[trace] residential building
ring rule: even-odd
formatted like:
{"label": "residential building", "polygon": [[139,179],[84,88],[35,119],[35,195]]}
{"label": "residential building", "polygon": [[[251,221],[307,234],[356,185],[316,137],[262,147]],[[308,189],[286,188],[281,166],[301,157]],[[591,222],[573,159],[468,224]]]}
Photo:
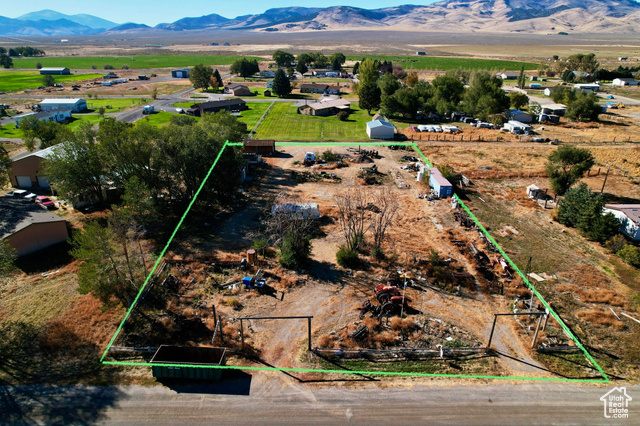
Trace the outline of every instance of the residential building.
{"label": "residential building", "polygon": [[519,76],[519,72],[514,72],[509,71],[505,72],[498,74],[498,77],[502,78],[504,80],[517,80]]}
{"label": "residential building", "polygon": [[234,96],[250,96],[254,95],[248,87],[244,85],[238,84],[230,84],[226,86],[225,85],[224,92],[226,94],[230,94]]}
{"label": "residential building", "polygon": [[36,204],[24,199],[1,197],[0,202],[0,239],[6,242],[15,249],[17,255],[22,256],[46,248],[55,244],[65,242],[68,237],[67,227],[64,219],[50,212]]}
{"label": "residential building", "polygon": [[248,109],[244,100],[237,98],[232,99],[199,103],[192,105],[188,111],[187,109],[188,114],[200,117],[206,113],[210,113],[217,112],[222,110],[233,111],[240,111]]}
{"label": "residential building", "polygon": [[574,90],[581,90],[587,92],[598,92],[600,88],[600,85],[596,83],[581,83],[579,84],[574,84]]}
{"label": "residential building", "polygon": [[39,121],[52,121],[62,123],[72,117],[72,112],[68,109],[61,109],[56,109],[45,111],[28,113],[24,114],[14,117],[14,121],[16,129],[20,128],[20,122],[27,117],[35,116]]}
{"label": "residential building", "polygon": [[513,120],[518,121],[522,123],[532,123],[533,121],[533,117],[529,114],[525,112],[515,109],[511,109],[513,110],[509,110],[507,115],[509,116],[510,120]]}
{"label": "residential building", "polygon": [[307,115],[320,116],[325,116],[334,115],[341,111],[350,111],[350,102],[347,100],[339,98],[333,100],[330,96],[326,98],[322,98],[316,102],[303,105],[298,108],[298,113]]}
{"label": "residential building", "polygon": [[635,241],[640,241],[640,204],[605,204],[603,211],[603,214],[612,213],[615,217],[619,219],[621,223],[619,231]]}
{"label": "residential building", "polygon": [[329,87],[327,84],[311,83],[303,83],[300,87],[300,92],[303,93],[312,93],[321,94],[325,92],[328,88]]}

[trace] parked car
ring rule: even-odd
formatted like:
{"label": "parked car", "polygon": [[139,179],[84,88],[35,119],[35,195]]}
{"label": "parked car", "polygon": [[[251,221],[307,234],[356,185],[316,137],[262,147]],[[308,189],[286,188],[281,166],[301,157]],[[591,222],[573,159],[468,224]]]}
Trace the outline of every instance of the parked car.
{"label": "parked car", "polygon": [[37,196],[35,200],[36,204],[40,205],[42,207],[46,208],[50,210],[55,208],[56,207],[54,202],[49,198],[45,196]]}
{"label": "parked car", "polygon": [[13,190],[4,195],[7,197],[25,198],[24,197],[29,194],[29,192],[25,190],[21,190],[19,189],[17,190]]}
{"label": "parked car", "polygon": [[37,195],[33,193],[30,193],[23,197],[26,199],[31,202],[35,202]]}

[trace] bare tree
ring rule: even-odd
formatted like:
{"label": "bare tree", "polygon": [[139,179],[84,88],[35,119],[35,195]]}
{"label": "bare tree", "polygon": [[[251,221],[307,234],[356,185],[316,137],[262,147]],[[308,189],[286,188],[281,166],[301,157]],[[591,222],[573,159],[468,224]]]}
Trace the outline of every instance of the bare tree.
{"label": "bare tree", "polygon": [[[287,208],[287,206],[291,206],[299,203],[299,200],[293,199],[282,193],[275,197],[271,205],[276,205],[281,207],[273,212],[269,211],[263,220],[264,231],[262,234],[273,246],[277,247],[281,246],[285,236],[290,232],[295,232],[301,235],[313,235],[315,225],[313,219],[306,214],[293,208]],[[256,237],[259,235],[251,235]]]}
{"label": "bare tree", "polygon": [[336,201],[338,209],[338,220],[344,234],[346,247],[351,250],[356,250],[364,241],[365,235],[369,228],[367,224],[369,197],[364,189],[359,187],[350,187],[343,193],[334,197]]}
{"label": "bare tree", "polygon": [[392,222],[399,208],[399,203],[388,187],[382,187],[372,194],[372,201],[376,208],[371,217],[371,227],[373,235],[373,252],[376,257],[382,256],[382,245],[385,239],[388,227]]}

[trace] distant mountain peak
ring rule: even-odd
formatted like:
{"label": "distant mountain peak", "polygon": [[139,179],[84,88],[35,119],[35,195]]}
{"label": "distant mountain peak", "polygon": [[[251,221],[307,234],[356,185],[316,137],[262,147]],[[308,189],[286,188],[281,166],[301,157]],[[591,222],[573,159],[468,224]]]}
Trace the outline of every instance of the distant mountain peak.
{"label": "distant mountain peak", "polygon": [[45,9],[39,11],[28,13],[15,19],[26,21],[56,21],[61,19],[65,19],[81,25],[96,29],[108,29],[117,26],[118,24],[92,15],[86,14],[67,15],[50,9]]}

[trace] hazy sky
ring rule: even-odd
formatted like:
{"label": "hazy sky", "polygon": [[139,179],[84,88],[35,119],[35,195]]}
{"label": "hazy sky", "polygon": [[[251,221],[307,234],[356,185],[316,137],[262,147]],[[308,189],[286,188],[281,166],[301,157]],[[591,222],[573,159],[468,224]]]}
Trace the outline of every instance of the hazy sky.
{"label": "hazy sky", "polygon": [[297,0],[269,0],[265,1],[251,0],[222,1],[218,0],[109,0],[105,1],[89,0],[35,0],[23,1],[2,0],[0,15],[12,18],[16,18],[30,12],[38,11],[44,9],[50,9],[70,15],[84,13],[93,15],[119,23],[131,22],[142,23],[152,26],[162,22],[173,22],[184,17],[197,17],[215,13],[231,19],[241,15],[261,13],[270,8],[293,6],[320,7],[343,5],[372,9],[395,6],[405,4],[423,4],[432,3],[437,0],[410,1],[382,0],[316,0],[312,2]]}

